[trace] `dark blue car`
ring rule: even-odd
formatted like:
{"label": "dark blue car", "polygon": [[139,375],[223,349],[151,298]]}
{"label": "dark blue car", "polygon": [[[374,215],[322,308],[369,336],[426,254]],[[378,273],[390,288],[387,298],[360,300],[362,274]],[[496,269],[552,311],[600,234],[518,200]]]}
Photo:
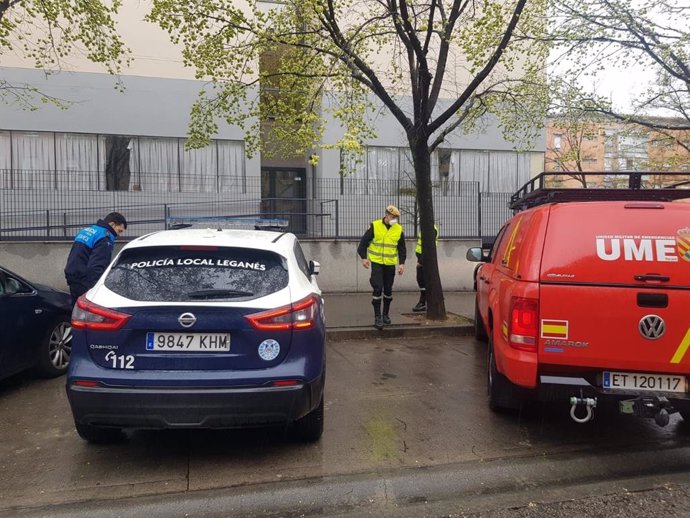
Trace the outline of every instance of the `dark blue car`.
{"label": "dark blue car", "polygon": [[325,328],[322,296],[315,279],[320,265],[306,260],[296,237],[291,233],[210,229],[183,229],[158,232],[135,240],[125,246],[94,287],[77,301],[73,312],[74,344],[66,389],[79,435],[90,442],[109,442],[123,438],[123,429],[224,428],[283,425],[305,441],[319,440],[323,429],[325,362]]}
{"label": "dark blue car", "polygon": [[4,378],[24,370],[33,369],[42,377],[54,377],[66,373],[70,359],[72,338],[70,320],[72,306],[70,294],[31,282],[0,266],[0,378]]}

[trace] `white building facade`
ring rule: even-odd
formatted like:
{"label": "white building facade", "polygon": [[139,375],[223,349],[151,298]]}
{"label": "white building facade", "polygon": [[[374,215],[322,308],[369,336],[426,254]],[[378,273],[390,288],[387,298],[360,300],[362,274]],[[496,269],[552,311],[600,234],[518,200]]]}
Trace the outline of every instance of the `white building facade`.
{"label": "white building facade", "polygon": [[[192,71],[183,66],[179,51],[160,28],[142,20],[147,11],[143,3],[125,0],[118,30],[132,52],[133,62],[119,78],[125,89],[116,89],[116,79],[79,56],[67,58],[58,72],[47,75],[16,56],[4,55],[0,72],[10,84],[26,84],[67,103],[67,110],[47,103],[30,112],[9,104],[0,104],[0,239],[46,233],[57,238],[73,236],[74,229],[114,208],[127,213],[136,235],[155,229],[174,217],[233,215],[251,216],[269,214],[290,219],[290,229],[301,235],[319,237],[351,237],[361,234],[367,222],[389,203],[398,203],[408,215],[417,213],[411,184],[414,177],[403,131],[393,117],[381,111],[375,122],[377,137],[367,143],[365,160],[346,178],[340,177],[341,157],[337,149],[320,149],[318,166],[309,165],[308,158],[263,160],[261,156],[247,156],[242,129],[222,124],[209,147],[185,151],[190,108],[205,82],[194,79]],[[480,210],[481,196],[510,193],[543,169],[544,137],[528,152],[518,152],[502,136],[495,121],[485,120],[482,131],[471,135],[451,134],[433,157],[433,182],[438,194],[435,211],[446,236],[468,237],[491,234],[496,224],[479,221],[474,214]],[[332,144],[340,137],[338,124],[328,124],[323,143]],[[16,230],[34,226],[46,227],[36,232]]]}

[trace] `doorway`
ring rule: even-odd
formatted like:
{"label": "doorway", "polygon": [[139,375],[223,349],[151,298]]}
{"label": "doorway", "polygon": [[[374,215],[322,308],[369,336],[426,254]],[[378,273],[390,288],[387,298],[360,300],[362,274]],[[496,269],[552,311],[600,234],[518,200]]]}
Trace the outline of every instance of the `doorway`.
{"label": "doorway", "polygon": [[288,220],[288,231],[298,235],[303,235],[307,233],[306,222],[307,213],[306,192],[306,168],[261,167],[261,216],[267,218],[279,218]]}

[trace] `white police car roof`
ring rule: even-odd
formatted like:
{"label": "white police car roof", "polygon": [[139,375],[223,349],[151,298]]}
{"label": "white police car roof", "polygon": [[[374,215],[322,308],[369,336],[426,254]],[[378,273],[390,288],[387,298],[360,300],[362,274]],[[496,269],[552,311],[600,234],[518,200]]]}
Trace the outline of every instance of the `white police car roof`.
{"label": "white police car roof", "polygon": [[128,243],[124,249],[158,246],[214,246],[233,247],[256,248],[276,251],[283,250],[287,251],[292,249],[295,237],[292,233],[263,230],[250,230],[203,228],[183,228],[185,229],[167,230],[151,233],[138,238]]}

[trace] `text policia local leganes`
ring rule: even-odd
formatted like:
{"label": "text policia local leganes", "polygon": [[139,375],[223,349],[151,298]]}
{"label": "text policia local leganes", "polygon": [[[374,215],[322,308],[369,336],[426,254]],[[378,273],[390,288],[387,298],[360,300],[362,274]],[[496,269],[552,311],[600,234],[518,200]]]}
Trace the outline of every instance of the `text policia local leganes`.
{"label": "text policia local leganes", "polygon": [[133,269],[155,267],[182,266],[207,266],[237,268],[250,269],[260,271],[266,271],[266,265],[258,262],[251,262],[226,259],[194,258],[181,258],[175,259],[165,258],[163,259],[150,260],[131,263],[128,268]]}

